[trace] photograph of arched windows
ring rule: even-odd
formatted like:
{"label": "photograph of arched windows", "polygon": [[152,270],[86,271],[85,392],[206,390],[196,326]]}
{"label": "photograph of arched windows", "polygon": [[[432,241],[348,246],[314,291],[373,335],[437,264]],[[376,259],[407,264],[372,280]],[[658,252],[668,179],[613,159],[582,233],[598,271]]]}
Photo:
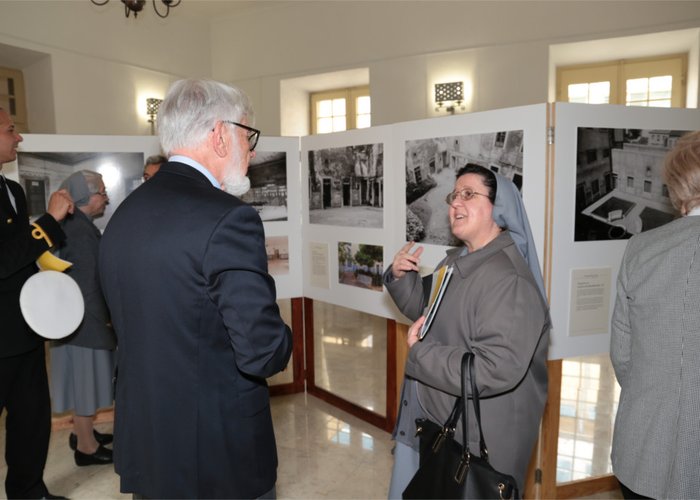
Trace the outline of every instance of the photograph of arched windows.
{"label": "photograph of arched windows", "polygon": [[247,174],[251,183],[251,189],[240,198],[255,208],[263,221],[287,221],[287,194],[286,153],[278,152],[256,151],[255,156],[251,162]]}
{"label": "photograph of arched windows", "polygon": [[328,225],[379,228],[383,228],[383,144],[367,144],[344,147],[315,150],[308,153],[309,167],[309,219],[311,224],[324,224]]}
{"label": "photograph of arched windows", "polygon": [[665,156],[675,143],[687,131],[579,127],[577,131],[576,204],[575,241],[627,239],[636,234],[665,224],[676,218],[662,174]]}
{"label": "photograph of arched windows", "polygon": [[338,242],[338,265],[339,283],[380,292],[382,291],[383,258],[383,247],[376,245],[358,244],[347,242]]}
{"label": "photograph of arched windows", "polygon": [[270,236],[265,238],[265,244],[268,263],[268,271],[270,275],[282,275],[289,274],[289,251],[288,236]]}
{"label": "photograph of arched windows", "polygon": [[457,171],[468,163],[478,164],[510,179],[521,191],[523,180],[523,130],[512,130],[487,133],[406,141],[405,155],[406,173],[406,240],[448,246],[457,246],[462,244],[453,237],[450,230],[445,199],[453,189]]}

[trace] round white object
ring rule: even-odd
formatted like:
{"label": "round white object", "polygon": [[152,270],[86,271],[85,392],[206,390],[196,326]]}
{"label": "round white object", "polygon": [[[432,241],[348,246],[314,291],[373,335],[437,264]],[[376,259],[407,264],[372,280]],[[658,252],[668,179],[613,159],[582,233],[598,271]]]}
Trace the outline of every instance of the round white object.
{"label": "round white object", "polygon": [[78,284],[70,277],[58,271],[42,271],[30,277],[25,283],[20,294],[20,305],[22,313],[28,325],[37,333],[43,337],[50,339],[60,339],[68,336],[78,328],[84,316],[84,301]]}

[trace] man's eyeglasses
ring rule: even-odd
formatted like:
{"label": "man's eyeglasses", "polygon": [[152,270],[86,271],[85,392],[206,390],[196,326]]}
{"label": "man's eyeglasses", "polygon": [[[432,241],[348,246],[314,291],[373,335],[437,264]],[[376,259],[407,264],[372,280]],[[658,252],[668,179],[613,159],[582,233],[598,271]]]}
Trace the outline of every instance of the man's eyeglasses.
{"label": "man's eyeglasses", "polygon": [[223,124],[224,123],[235,125],[244,129],[248,132],[247,138],[249,145],[249,152],[253,152],[257,144],[261,131],[257,129],[247,126],[237,122],[226,120],[222,120]]}
{"label": "man's eyeglasses", "polygon": [[449,193],[446,197],[445,200],[448,205],[451,205],[458,196],[462,201],[469,201],[477,195],[484,196],[488,198],[489,196],[485,194],[479,193],[467,188]]}

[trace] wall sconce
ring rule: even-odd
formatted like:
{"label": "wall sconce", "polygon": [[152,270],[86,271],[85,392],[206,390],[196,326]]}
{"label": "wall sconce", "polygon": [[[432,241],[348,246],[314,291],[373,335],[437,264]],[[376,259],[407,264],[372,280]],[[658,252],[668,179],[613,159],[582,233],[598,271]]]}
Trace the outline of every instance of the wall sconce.
{"label": "wall sconce", "polygon": [[147,113],[149,117],[148,122],[151,126],[151,135],[155,135],[155,127],[156,117],[158,113],[159,107],[162,102],[162,99],[152,98],[146,98],[147,106]]}
{"label": "wall sconce", "polygon": [[435,111],[440,111],[443,109],[450,114],[454,114],[457,108],[461,109],[463,112],[467,108],[463,105],[464,99],[464,86],[463,82],[451,82],[449,83],[441,83],[435,84],[435,103],[437,104]]}

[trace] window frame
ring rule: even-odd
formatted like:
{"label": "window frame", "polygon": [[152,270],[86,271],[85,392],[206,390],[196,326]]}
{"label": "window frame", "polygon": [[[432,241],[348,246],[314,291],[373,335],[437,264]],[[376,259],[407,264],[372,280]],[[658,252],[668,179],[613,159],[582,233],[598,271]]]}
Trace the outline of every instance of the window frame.
{"label": "window frame", "polygon": [[585,64],[562,66],[557,67],[556,98],[557,102],[568,102],[568,85],[580,83],[591,83],[605,81],[610,81],[610,94],[608,104],[626,105],[626,84],[627,80],[638,78],[648,78],[670,74],[673,78],[671,98],[671,108],[685,108],[686,98],[688,53],[678,53],[661,56],[630,59],[624,59]]}
{"label": "window frame", "polygon": [[[326,91],[313,92],[309,94],[310,110],[310,126],[312,135],[318,134],[317,127],[317,103],[324,100],[344,98],[346,105],[346,130],[356,129],[356,123],[357,111],[356,102],[358,97],[366,96],[371,98],[368,85],[354,87],[325,90]],[[371,122],[371,111],[370,113],[370,124]]]}

